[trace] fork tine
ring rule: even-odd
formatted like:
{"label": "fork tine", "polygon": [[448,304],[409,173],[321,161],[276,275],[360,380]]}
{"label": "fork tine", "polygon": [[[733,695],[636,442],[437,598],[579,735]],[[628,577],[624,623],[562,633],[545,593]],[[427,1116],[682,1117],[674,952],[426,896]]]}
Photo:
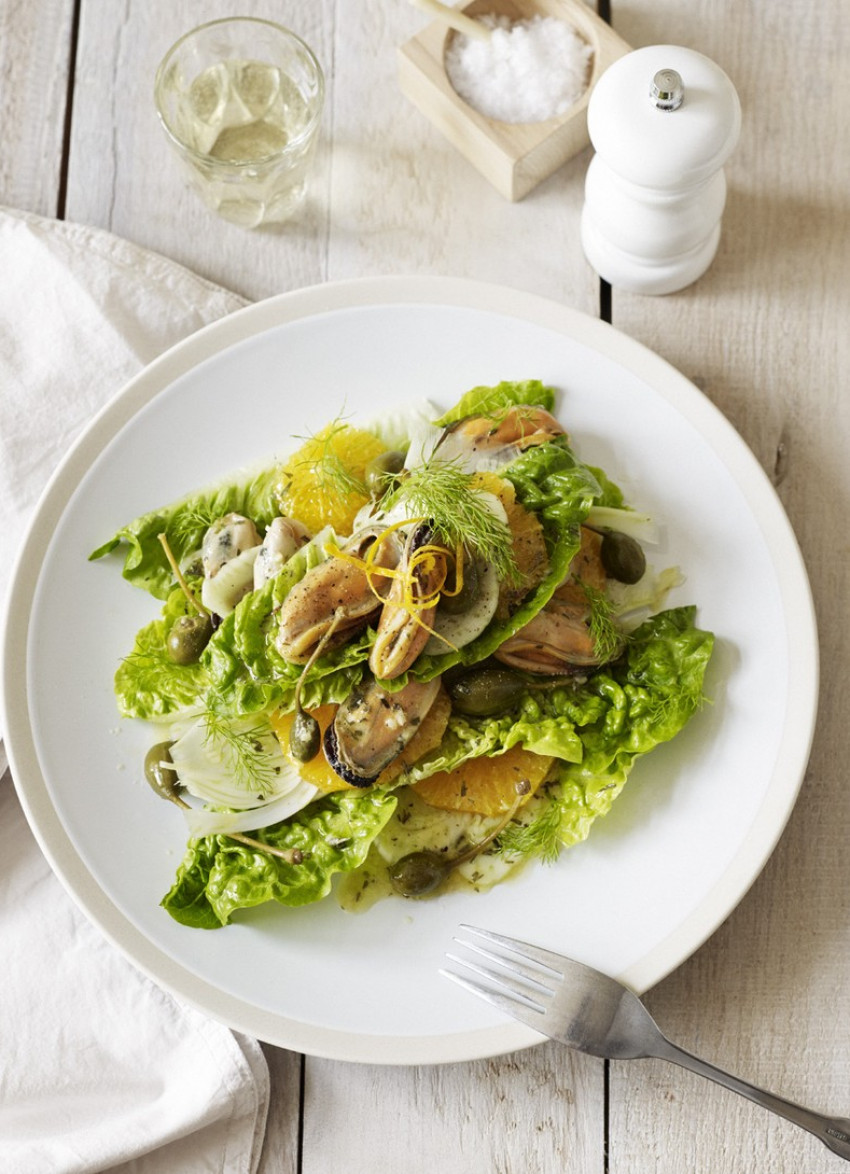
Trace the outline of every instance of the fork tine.
{"label": "fork tine", "polygon": [[550,998],[553,992],[539,983],[526,984],[524,975],[515,973],[510,970],[504,973],[482,966],[471,960],[460,957],[451,953],[446,953],[447,959],[455,964],[484,978],[493,986],[505,992],[516,999],[525,1001],[541,1012],[545,1011],[547,998]]}
{"label": "fork tine", "polygon": [[[564,965],[566,960],[563,956],[553,952],[492,931],[479,928],[466,924],[461,924],[460,929],[496,944],[508,951],[535,963],[560,977],[564,977]],[[506,960],[507,964],[514,965],[513,959]],[[470,948],[474,948],[470,943],[466,943]]]}
{"label": "fork tine", "polygon": [[439,973],[512,1017],[540,1031],[545,1014],[543,1008],[536,1007],[509,994],[504,993],[449,970],[440,968]]}
{"label": "fork tine", "polygon": [[[456,936],[452,939],[466,949],[510,972],[514,975],[519,975],[540,992],[551,997],[554,992],[549,984],[543,981],[549,975],[542,971],[538,964],[527,965],[518,958],[509,957],[487,949],[473,941],[467,941],[460,937]],[[481,971],[496,981],[501,972]],[[464,960],[464,964],[476,969],[471,963]]]}

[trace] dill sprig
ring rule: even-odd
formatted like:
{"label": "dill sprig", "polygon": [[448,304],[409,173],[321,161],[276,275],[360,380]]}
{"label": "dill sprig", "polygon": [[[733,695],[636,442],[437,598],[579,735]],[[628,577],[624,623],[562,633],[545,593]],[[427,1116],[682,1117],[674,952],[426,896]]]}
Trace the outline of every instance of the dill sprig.
{"label": "dill sprig", "polygon": [[493,566],[500,579],[516,583],[520,577],[513,550],[511,529],[489,507],[480,490],[475,487],[473,474],[467,473],[454,463],[433,458],[427,462],[408,471],[382,503],[388,512],[401,502],[414,516],[427,518],[433,527],[435,539],[450,549],[466,547]]}
{"label": "dill sprig", "polygon": [[198,544],[206,531],[217,519],[221,515],[209,507],[201,507],[193,506],[181,510],[172,523],[171,530],[174,538],[184,545]]}
{"label": "dill sprig", "polygon": [[561,804],[557,795],[552,794],[545,802],[538,814],[527,823],[515,822],[507,826],[499,837],[499,850],[506,855],[523,859],[539,856],[545,863],[552,863],[558,856],[562,847],[560,834],[562,815]]}
{"label": "dill sprig", "polygon": [[269,731],[259,724],[244,728],[236,728],[233,723],[209,707],[204,713],[203,718],[206,729],[206,741],[211,741],[217,745],[225,759],[236,783],[248,790],[262,791],[275,782],[276,776],[275,764],[263,742],[263,735]]}
{"label": "dill sprig", "polygon": [[585,583],[581,584],[591,609],[590,620],[590,632],[596,657],[603,664],[615,659],[622,650],[624,642],[623,634],[614,619],[615,613],[614,605],[605,593]]}
{"label": "dill sprig", "polygon": [[315,479],[317,489],[324,493],[332,493],[342,498],[350,494],[368,496],[367,485],[345,463],[336,451],[333,442],[341,434],[350,430],[350,426],[338,417],[319,433],[294,438],[318,445],[318,451],[298,458],[292,465],[292,469],[302,469],[306,466]]}

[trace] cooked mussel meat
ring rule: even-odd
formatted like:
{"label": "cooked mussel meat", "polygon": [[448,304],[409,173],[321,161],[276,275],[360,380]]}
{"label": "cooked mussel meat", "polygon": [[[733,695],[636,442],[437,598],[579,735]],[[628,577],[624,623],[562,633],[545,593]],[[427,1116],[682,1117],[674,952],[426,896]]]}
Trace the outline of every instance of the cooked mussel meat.
{"label": "cooked mussel meat", "polygon": [[413,737],[430,709],[440,690],[439,678],[427,683],[412,681],[396,692],[387,692],[372,679],[355,689],[341,705],[325,733],[324,744],[325,755],[333,770],[346,782],[357,787],[368,787],[403,750]]}
{"label": "cooked mussel meat", "polygon": [[267,529],[253,567],[254,589],[258,589],[280,572],[285,564],[311,537],[310,532],[298,520],[284,516],[280,516],[273,519]]}
{"label": "cooked mussel meat", "polygon": [[[396,534],[385,538],[378,532],[370,530],[355,535],[345,547],[342,553],[355,556],[356,561],[350,561],[344,557],[334,556],[308,571],[287,595],[280,610],[276,647],[285,660],[297,664],[305,664],[332,624],[336,622],[334,644],[343,643],[378,614],[383,605],[382,593],[387,591],[391,580],[376,574],[370,575],[363,565],[363,557],[372,552],[374,565],[378,567],[393,567],[400,557],[400,547]],[[377,551],[373,553],[372,546],[377,543]]]}
{"label": "cooked mussel meat", "polygon": [[502,663],[521,671],[557,675],[571,675],[582,669],[596,667],[616,658],[622,650],[624,638],[616,636],[613,630],[610,644],[602,648],[593,630],[592,621],[592,608],[588,602],[581,603],[562,597],[553,597],[545,607],[514,635],[508,638],[494,653],[495,658]]}
{"label": "cooked mussel meat", "polygon": [[207,530],[202,545],[202,561],[204,573],[201,595],[204,608],[221,617],[227,616],[254,586],[254,563],[261,547],[261,538],[253,521],[237,513],[230,513],[216,520]]}
{"label": "cooked mussel meat", "polygon": [[375,676],[388,680],[398,677],[410,667],[428,643],[441,587],[446,577],[446,552],[433,544],[433,532],[426,522],[413,527],[407,536],[399,568],[401,575],[394,579],[380,616],[375,641],[370,656],[370,668]]}
{"label": "cooked mussel meat", "polygon": [[548,442],[564,434],[564,428],[547,410],[531,405],[520,405],[506,409],[495,416],[470,416],[447,426],[436,447],[441,459],[458,463],[467,470],[494,471],[511,462],[527,448]]}

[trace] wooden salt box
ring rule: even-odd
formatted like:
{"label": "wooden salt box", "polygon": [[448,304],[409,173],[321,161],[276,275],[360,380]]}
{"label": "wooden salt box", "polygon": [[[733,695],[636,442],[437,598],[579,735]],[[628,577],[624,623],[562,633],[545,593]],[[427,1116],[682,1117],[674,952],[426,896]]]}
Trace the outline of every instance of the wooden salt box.
{"label": "wooden salt box", "polygon": [[630,51],[630,47],[581,0],[474,0],[460,9],[469,16],[505,16],[512,20],[528,20],[538,15],[560,19],[571,25],[589,44],[593,52],[587,89],[569,110],[554,118],[536,123],[514,124],[490,119],[469,106],[455,91],[447,75],[444,62],[450,39],[459,35],[437,20],[398,50],[399,81],[402,92],[457,149],[506,199],[516,202],[588,145],[587,106],[593,85],[609,65]]}

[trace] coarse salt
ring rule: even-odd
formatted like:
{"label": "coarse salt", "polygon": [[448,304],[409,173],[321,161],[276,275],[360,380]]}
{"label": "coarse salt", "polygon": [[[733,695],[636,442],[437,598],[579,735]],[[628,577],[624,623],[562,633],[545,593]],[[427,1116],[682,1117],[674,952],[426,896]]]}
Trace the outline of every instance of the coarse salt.
{"label": "coarse salt", "polygon": [[458,34],[452,38],[445,55],[446,72],[453,87],[460,97],[481,114],[506,123],[527,123],[544,121],[564,113],[580,98],[587,86],[593,49],[569,24],[556,18],[536,16],[530,19],[512,22],[506,17],[485,16],[480,19],[494,30],[486,41]]}

